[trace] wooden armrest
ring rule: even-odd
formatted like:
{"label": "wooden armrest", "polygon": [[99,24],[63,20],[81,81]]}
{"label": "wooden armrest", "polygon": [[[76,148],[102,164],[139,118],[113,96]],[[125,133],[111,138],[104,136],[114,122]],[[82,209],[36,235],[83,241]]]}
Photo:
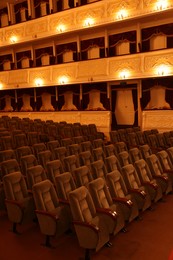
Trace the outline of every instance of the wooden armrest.
{"label": "wooden armrest", "polygon": [[58,220],[59,218],[57,215],[50,212],[39,210],[35,210],[36,214],[44,215],[49,217],[55,220]]}
{"label": "wooden armrest", "polygon": [[146,192],[142,190],[138,189],[130,189],[131,194],[132,193],[135,193],[141,195],[144,199],[146,196]]}
{"label": "wooden armrest", "polygon": [[148,181],[142,183],[143,185],[147,185],[151,187],[156,190],[157,190],[158,186],[156,183],[152,183]]}
{"label": "wooden armrest", "polygon": [[112,211],[111,209],[107,208],[96,208],[96,211],[99,213],[104,214],[110,217],[114,220],[117,218],[117,214],[116,211]]}
{"label": "wooden armrest", "polygon": [[131,208],[133,204],[133,203],[130,199],[122,198],[112,198],[114,202],[118,202],[126,205]]}
{"label": "wooden armrest", "polygon": [[167,176],[159,175],[153,175],[153,177],[157,179],[161,179],[165,181],[166,182],[168,182],[168,177]]}
{"label": "wooden armrest", "polygon": [[76,221],[71,222],[75,225],[86,227],[90,228],[97,233],[99,232],[99,228],[95,225],[91,223],[88,222]]}
{"label": "wooden armrest", "polygon": [[19,202],[18,201],[5,199],[5,203],[6,203],[18,206],[22,211],[24,208],[24,206]]}

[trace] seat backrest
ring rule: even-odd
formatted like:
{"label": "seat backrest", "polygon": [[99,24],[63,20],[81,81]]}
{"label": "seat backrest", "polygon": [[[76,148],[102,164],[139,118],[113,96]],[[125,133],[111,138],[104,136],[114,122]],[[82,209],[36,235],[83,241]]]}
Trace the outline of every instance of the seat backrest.
{"label": "seat backrest", "polygon": [[49,150],[53,153],[55,148],[61,147],[60,146],[60,144],[58,140],[53,140],[48,142],[47,141],[47,146],[48,150]]}
{"label": "seat backrest", "polygon": [[57,190],[58,198],[65,200],[68,200],[69,194],[69,193],[75,189],[76,189],[76,186],[72,176],[71,173],[67,172],[66,172],[64,173],[63,173],[59,175],[57,175],[55,179],[56,179],[56,186]]}
{"label": "seat backrest", "polygon": [[67,151],[66,147],[59,147],[54,149],[55,158],[58,159],[63,163],[64,158],[67,156]]}
{"label": "seat backrest", "polygon": [[127,147],[125,143],[126,142],[121,142],[123,141],[115,143],[115,148],[117,153],[124,152],[122,151],[127,151]]}
{"label": "seat backrest", "polygon": [[36,155],[31,154],[30,155],[22,156],[20,160],[21,168],[22,173],[25,175],[26,175],[27,171],[28,168],[38,165],[38,162],[36,157],[34,156]]}
{"label": "seat backrest", "polygon": [[91,165],[93,173],[94,179],[98,178],[99,177],[106,179],[107,172],[104,162],[102,160],[98,160],[94,162],[91,164]]}
{"label": "seat backrest", "polygon": [[82,142],[81,145],[82,151],[90,151],[92,155],[92,148],[93,150],[92,143],[89,141],[84,141],[86,142]]}
{"label": "seat backrest", "polygon": [[28,198],[28,193],[26,183],[24,177],[21,173],[22,172],[15,172],[4,176],[3,179],[3,183],[6,199],[10,200],[14,200],[22,202],[27,196]]}
{"label": "seat backrest", "polygon": [[46,166],[47,162],[51,161],[53,159],[52,154],[50,150],[44,150],[46,151],[39,152],[38,155],[38,159],[40,164],[46,169]]}
{"label": "seat backrest", "polygon": [[47,148],[45,144],[43,143],[36,143],[38,144],[33,144],[33,146],[32,147],[36,156],[37,157],[38,157],[38,153],[39,153],[43,151],[47,150]]}
{"label": "seat backrest", "polygon": [[169,157],[168,153],[164,150],[163,150],[159,152],[158,151],[157,155],[161,164],[162,168],[165,170],[169,170],[173,169],[173,166]]}
{"label": "seat backrest", "polygon": [[18,134],[14,136],[14,140],[17,148],[18,147],[27,146],[28,145],[28,141],[27,138],[25,134]]}
{"label": "seat backrest", "polygon": [[93,162],[93,158],[90,152],[91,151],[85,151],[83,152],[82,152],[79,154],[80,164],[81,165],[83,166],[84,165],[88,166],[91,170],[91,163]]}
{"label": "seat backrest", "polygon": [[117,130],[113,130],[115,131],[111,131],[110,134],[110,139],[112,143],[115,143],[120,141],[120,138]]}
{"label": "seat backrest", "polygon": [[86,166],[82,166],[74,170],[73,175],[74,173],[74,177],[77,187],[84,186],[88,187],[88,183],[93,180],[93,177],[88,167],[85,165]]}
{"label": "seat backrest", "polygon": [[106,158],[105,157],[105,161],[108,173],[109,172],[113,172],[111,171],[117,170],[121,171],[121,167],[118,159],[115,155],[112,155],[110,156]]}
{"label": "seat backrest", "polygon": [[173,147],[169,147],[168,149],[167,147],[167,152],[172,163],[173,165]]}
{"label": "seat backrest", "polygon": [[149,168],[148,165],[144,159],[139,159],[141,160],[136,161],[134,165],[135,167],[141,182],[149,182],[153,179]]}
{"label": "seat backrest", "polygon": [[20,171],[20,168],[18,163],[16,159],[12,159],[4,161],[1,163],[2,176],[3,174],[3,176],[5,175],[13,172],[17,172]]}
{"label": "seat backrest", "polygon": [[56,183],[55,180],[56,176],[57,176],[64,172],[62,164],[60,160],[57,159],[52,161],[47,162],[46,167],[47,171],[47,175],[48,179],[50,179],[54,184]]}
{"label": "seat backrest", "polygon": [[131,162],[129,154],[127,151],[122,151],[124,152],[120,152],[118,155],[118,156],[120,163],[121,167],[125,166],[126,165],[131,164]]}
{"label": "seat backrest", "polygon": [[32,189],[33,185],[47,179],[47,177],[44,169],[41,165],[38,165],[31,167],[27,169],[27,175],[26,173],[27,179],[27,181],[29,189]]}
{"label": "seat backrest", "polygon": [[75,221],[79,221],[86,222],[90,223],[95,216],[96,214],[96,210],[91,196],[87,188],[83,186],[76,189],[69,193],[69,197],[70,207],[72,212],[73,218]]}
{"label": "seat backrest", "polygon": [[24,156],[29,155],[33,153],[31,147],[27,146],[22,146],[24,147],[18,147],[16,150],[18,159],[19,161],[21,157]]}
{"label": "seat backrest", "polygon": [[105,157],[102,147],[98,147],[98,148],[93,149],[93,153],[95,161],[96,160],[103,160],[104,162],[105,158]]}
{"label": "seat backrest", "polygon": [[33,191],[33,195],[36,207],[36,209],[50,212],[54,211],[59,205],[59,203],[56,191],[51,181],[47,179],[48,180],[45,180],[35,184],[32,189]]}
{"label": "seat backrest", "polygon": [[147,162],[151,171],[152,174],[157,175],[162,175],[162,169],[159,161],[157,156],[154,154],[153,154],[148,157],[147,158]]}
{"label": "seat backrest", "polygon": [[69,172],[73,172],[75,169],[79,167],[78,160],[77,162],[77,157],[75,155],[72,155],[68,156],[64,158],[65,170]]}
{"label": "seat backrest", "polygon": [[146,160],[148,156],[149,156],[153,153],[152,152],[148,144],[146,144],[139,147],[139,148],[141,151],[143,159],[145,159]]}
{"label": "seat backrest", "polygon": [[136,136],[137,140],[136,138],[138,144],[140,145],[144,145],[145,144],[144,135],[143,137],[143,132],[141,131],[136,131],[135,134],[136,132]]}
{"label": "seat backrest", "polygon": [[134,163],[134,162],[139,160],[142,159],[141,151],[136,147],[135,148],[131,148],[129,151],[130,159],[131,157],[131,162]]}
{"label": "seat backrest", "polygon": [[124,166],[122,168],[123,177],[125,181],[126,185],[128,189],[138,189],[142,186],[141,185],[139,178],[133,165],[131,164]]}
{"label": "seat backrest", "polygon": [[116,197],[124,198],[128,193],[125,183],[122,176],[118,170],[114,170],[114,171],[107,174],[107,182],[111,196],[113,197],[111,198]]}
{"label": "seat backrest", "polygon": [[16,159],[15,151],[11,149],[9,150],[0,151],[0,163],[4,161],[12,159]]}
{"label": "seat backrest", "polygon": [[105,148],[105,153],[106,157],[108,157],[112,155],[116,155],[116,153],[115,148],[113,144],[108,144],[110,145],[106,145]]}
{"label": "seat backrest", "polygon": [[89,188],[90,193],[93,199],[94,203],[97,209],[98,208],[109,208],[113,203],[113,202],[106,184],[104,179],[102,178],[98,178],[90,182],[88,186]]}

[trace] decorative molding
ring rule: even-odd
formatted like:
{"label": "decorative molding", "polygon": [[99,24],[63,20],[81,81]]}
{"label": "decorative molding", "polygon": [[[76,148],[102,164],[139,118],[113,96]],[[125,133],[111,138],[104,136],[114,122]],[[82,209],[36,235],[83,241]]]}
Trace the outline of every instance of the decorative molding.
{"label": "decorative molding", "polygon": [[34,84],[32,83],[35,82],[35,79],[38,78],[42,79],[44,82],[44,84],[48,84],[49,85],[51,81],[51,72],[50,74],[51,65],[50,67],[42,68],[33,69],[32,71],[32,68],[29,72],[29,80],[30,84]]}
{"label": "decorative molding", "polygon": [[89,60],[84,62],[78,63],[77,74],[77,78],[86,78],[92,80],[93,77],[99,77],[104,76],[104,77],[108,75],[107,66],[108,68],[108,63],[107,59],[97,59],[95,60]]}
{"label": "decorative molding", "polygon": [[11,84],[17,84],[24,83],[28,83],[28,71],[26,70],[21,70],[20,73],[16,73],[16,71],[11,71],[9,74],[9,79],[8,83]]}
{"label": "decorative molding", "polygon": [[170,54],[159,54],[155,55],[152,53],[154,55],[148,56],[146,56],[144,60],[144,69],[145,71],[149,71],[154,68],[160,65],[165,64],[163,65],[173,66],[173,55],[171,51]]}

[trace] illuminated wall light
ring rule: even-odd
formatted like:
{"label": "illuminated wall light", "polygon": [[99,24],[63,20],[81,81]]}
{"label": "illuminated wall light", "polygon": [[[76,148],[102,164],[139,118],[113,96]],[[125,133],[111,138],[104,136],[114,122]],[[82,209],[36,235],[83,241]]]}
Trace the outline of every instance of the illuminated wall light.
{"label": "illuminated wall light", "polygon": [[43,80],[39,78],[38,78],[36,79],[35,80],[35,85],[38,87],[43,85]]}
{"label": "illuminated wall light", "polygon": [[85,26],[92,26],[94,23],[94,19],[92,18],[87,18],[86,20],[85,18],[84,25]]}
{"label": "illuminated wall light", "polygon": [[124,70],[119,73],[119,77],[122,79],[127,79],[128,78],[130,74],[128,70]]}
{"label": "illuminated wall light", "polygon": [[121,10],[117,13],[117,18],[118,20],[122,20],[128,16],[128,14],[126,10],[123,9]]}
{"label": "illuminated wall light", "polygon": [[61,24],[62,25],[58,25],[56,29],[58,32],[64,32],[66,29],[65,25]]}
{"label": "illuminated wall light", "polygon": [[69,81],[67,76],[63,76],[61,77],[60,77],[58,81],[60,85],[61,83],[62,85],[68,83],[68,81]]}
{"label": "illuminated wall light", "polygon": [[16,43],[17,41],[17,37],[16,36],[12,36],[10,39],[11,44],[12,43]]}
{"label": "illuminated wall light", "polygon": [[4,89],[3,88],[3,84],[4,83],[0,82],[0,90]]}
{"label": "illuminated wall light", "polygon": [[164,76],[169,74],[170,70],[168,66],[164,65],[160,65],[158,68],[157,66],[156,73],[158,76]]}
{"label": "illuminated wall light", "polygon": [[168,6],[168,1],[166,0],[160,0],[158,1],[157,1],[156,5],[156,9],[160,11],[166,9]]}

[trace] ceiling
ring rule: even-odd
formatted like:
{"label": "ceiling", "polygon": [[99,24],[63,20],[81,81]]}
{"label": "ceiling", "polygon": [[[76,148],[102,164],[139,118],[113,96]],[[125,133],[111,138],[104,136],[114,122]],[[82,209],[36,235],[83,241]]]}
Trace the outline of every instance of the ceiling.
{"label": "ceiling", "polygon": [[24,0],[0,0],[0,9],[5,8],[3,7],[7,7],[7,3],[17,4],[18,3],[26,1]]}

